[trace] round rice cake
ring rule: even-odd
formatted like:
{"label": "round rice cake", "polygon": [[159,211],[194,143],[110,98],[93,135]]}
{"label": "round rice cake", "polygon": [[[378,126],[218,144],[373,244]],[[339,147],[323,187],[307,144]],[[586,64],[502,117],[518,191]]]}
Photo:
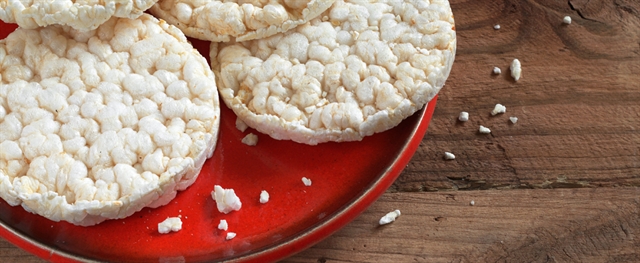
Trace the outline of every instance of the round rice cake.
{"label": "round rice cake", "polygon": [[27,210],[55,221],[63,220],[78,225],[92,225],[108,219],[124,218],[145,207],[159,207],[173,199],[179,190],[184,190],[195,181],[203,164],[213,153],[218,136],[220,107],[214,75],[205,59],[187,40],[180,30],[147,14],[135,19],[113,18],[93,31],[82,32],[63,26],[52,26],[35,29],[17,29],[0,43],[0,196],[12,206],[21,205]]}
{"label": "round rice cake", "polygon": [[32,29],[56,24],[69,26],[76,29],[85,31],[94,29],[112,17],[131,18],[136,18],[158,1],[156,0],[104,0],[100,1],[72,0],[33,0],[29,1],[19,0],[0,0],[0,20],[9,23],[17,23],[21,28]]}
{"label": "round rice cake", "polygon": [[312,145],[329,141],[357,141],[366,136],[392,128],[421,108],[434,97],[444,84],[451,70],[456,48],[456,36],[453,16],[447,0],[435,0],[431,1],[411,0],[404,1],[384,0],[369,3],[356,0],[337,0],[330,9],[308,23],[293,30],[264,39],[235,43],[212,43],[210,51],[212,67],[217,77],[219,91],[224,102],[249,126],[276,139],[287,139]]}
{"label": "round rice cake", "polygon": [[152,14],[178,27],[188,36],[199,39],[217,42],[226,42],[232,40],[243,41],[263,38],[289,30],[314,18],[324,11],[328,9],[335,0],[161,0],[149,10]]}

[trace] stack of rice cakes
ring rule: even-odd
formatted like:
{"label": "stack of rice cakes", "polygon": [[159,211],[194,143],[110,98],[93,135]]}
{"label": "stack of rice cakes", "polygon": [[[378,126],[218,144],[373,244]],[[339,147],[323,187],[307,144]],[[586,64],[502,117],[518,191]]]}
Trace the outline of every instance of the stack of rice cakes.
{"label": "stack of rice cakes", "polygon": [[290,140],[311,145],[331,141],[357,141],[366,136],[392,128],[424,106],[443,86],[448,76],[455,57],[456,37],[453,15],[447,0],[394,0],[372,1],[346,0],[161,0],[150,9],[151,13],[177,26],[190,37],[211,41],[210,55],[212,68],[217,77],[217,85],[223,101],[247,125],[276,139]]}
{"label": "stack of rice cakes", "polygon": [[378,1],[336,0],[331,7],[310,21],[291,30],[262,39],[220,43],[212,42],[210,52],[212,66],[217,78],[219,91],[224,102],[249,126],[276,139],[284,139],[312,145],[330,141],[357,141],[366,136],[392,128],[424,106],[443,86],[453,64],[456,47],[456,36],[453,17],[447,0],[424,1],[420,0],[382,0]]}

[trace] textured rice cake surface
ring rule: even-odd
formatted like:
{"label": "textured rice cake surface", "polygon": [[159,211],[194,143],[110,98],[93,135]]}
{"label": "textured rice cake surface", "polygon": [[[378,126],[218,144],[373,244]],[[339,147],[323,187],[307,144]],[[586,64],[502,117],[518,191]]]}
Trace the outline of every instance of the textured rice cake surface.
{"label": "textured rice cake surface", "polygon": [[86,31],[94,29],[108,20],[112,17],[131,18],[136,18],[158,1],[156,0],[103,0],[99,1],[79,0],[32,0],[28,1],[20,0],[0,0],[0,20],[9,23],[17,23],[21,28],[31,29],[51,25],[64,25],[72,27],[75,29]]}
{"label": "textured rice cake surface", "polygon": [[263,38],[289,30],[314,18],[327,9],[336,0],[161,0],[150,9],[151,13],[178,27],[188,36],[199,39],[220,42],[226,42],[233,39],[240,41]]}
{"label": "textured rice cake surface", "polygon": [[213,154],[218,134],[220,110],[214,75],[204,57],[194,49],[178,29],[147,14],[135,19],[113,18],[93,31],[81,32],[61,25],[35,29],[17,29],[0,43],[0,197],[12,205],[22,205],[26,210],[56,221],[64,220],[77,225],[93,225],[107,219],[124,218],[145,207],[155,207],[166,204],[175,197],[177,191],[185,189],[194,182],[205,160]]}
{"label": "textured rice cake surface", "polygon": [[248,125],[277,139],[288,139],[307,144],[314,144],[330,141],[349,141],[360,140],[366,136],[392,128],[421,108],[441,90],[450,72],[456,49],[456,36],[453,16],[447,0],[424,1],[420,0],[409,1],[385,0],[371,2],[352,0],[337,0],[332,7],[317,18],[293,30],[264,39],[235,43],[212,43],[210,52],[212,67],[217,76],[219,91],[225,103]]}

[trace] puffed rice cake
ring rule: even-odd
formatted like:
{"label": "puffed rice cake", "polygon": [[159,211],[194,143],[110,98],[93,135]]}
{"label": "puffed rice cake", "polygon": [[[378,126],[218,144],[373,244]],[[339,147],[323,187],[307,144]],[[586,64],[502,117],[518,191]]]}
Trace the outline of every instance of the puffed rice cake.
{"label": "puffed rice cake", "polygon": [[442,88],[450,72],[456,51],[456,35],[453,15],[447,0],[422,1],[418,0],[383,0],[372,2],[352,0],[337,0],[332,7],[313,20],[290,31],[263,39],[234,43],[212,43],[210,50],[212,67],[217,76],[217,84],[223,101],[249,126],[276,139],[285,139],[312,145],[330,141],[357,141],[366,136],[392,128],[421,108]]}
{"label": "puffed rice cake", "polygon": [[335,0],[161,0],[150,9],[151,13],[181,29],[186,35],[198,39],[219,42],[227,42],[232,40],[241,41],[264,38],[282,32],[289,30],[314,18],[330,7]]}

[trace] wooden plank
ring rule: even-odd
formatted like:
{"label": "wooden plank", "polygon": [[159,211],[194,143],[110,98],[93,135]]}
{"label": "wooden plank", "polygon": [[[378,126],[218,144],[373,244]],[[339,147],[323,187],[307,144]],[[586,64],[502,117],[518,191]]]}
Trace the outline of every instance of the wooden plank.
{"label": "wooden plank", "polygon": [[23,250],[16,247],[4,239],[0,238],[0,262],[4,262],[27,263],[39,263],[44,261]]}
{"label": "wooden plank", "polygon": [[[387,193],[363,214],[345,228],[310,249],[289,258],[283,262],[491,262],[640,262],[640,238],[640,188],[595,188],[591,189],[534,189],[401,193]],[[377,225],[378,218],[395,209],[400,209],[402,214],[395,222],[381,227]],[[473,199],[475,206],[469,205]]]}
{"label": "wooden plank", "polygon": [[[617,186],[640,186],[640,84],[640,1],[596,1],[510,0],[502,1],[480,0],[451,0],[458,34],[458,53],[450,76],[440,94],[440,99],[427,134],[413,160],[393,187],[392,191],[427,191],[465,189],[539,188]],[[522,60],[523,77],[516,83],[511,77],[508,68],[513,58]],[[506,105],[507,113],[491,117],[490,112],[497,103]],[[457,117],[460,111],[470,112],[470,120],[465,123],[458,122]],[[457,155],[455,161],[444,161],[442,157],[445,150]],[[484,135],[477,132],[479,124],[492,129],[491,135]],[[501,67],[503,72],[499,77],[491,74],[493,66]],[[562,24],[562,18],[566,15],[573,17],[573,23],[569,25]],[[511,124],[508,119],[511,115],[520,118],[516,124]],[[492,29],[495,24],[501,24],[501,30]]]}

